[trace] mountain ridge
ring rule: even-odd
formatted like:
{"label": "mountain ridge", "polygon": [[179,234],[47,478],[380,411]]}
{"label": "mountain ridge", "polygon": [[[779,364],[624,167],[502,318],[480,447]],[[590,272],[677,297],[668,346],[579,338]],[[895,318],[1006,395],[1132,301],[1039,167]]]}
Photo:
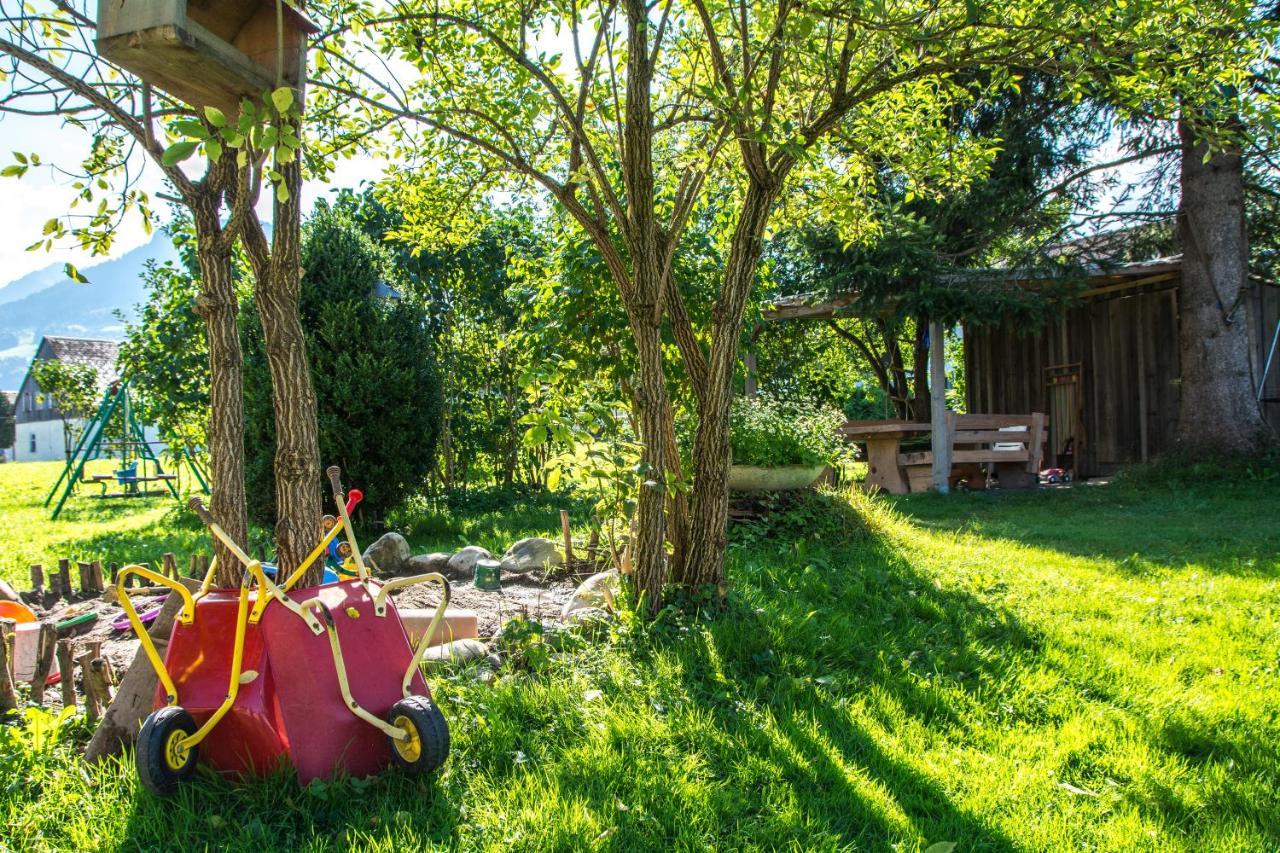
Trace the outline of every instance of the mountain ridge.
{"label": "mountain ridge", "polygon": [[119,340],[123,338],[124,324],[116,315],[117,310],[131,319],[145,294],[141,275],[147,260],[177,260],[177,253],[166,234],[157,232],[149,242],[122,255],[82,269],[89,284],[77,283],[66,277],[62,264],[56,263],[14,280],[0,288],[0,389],[15,390],[21,382],[41,337],[51,335]]}

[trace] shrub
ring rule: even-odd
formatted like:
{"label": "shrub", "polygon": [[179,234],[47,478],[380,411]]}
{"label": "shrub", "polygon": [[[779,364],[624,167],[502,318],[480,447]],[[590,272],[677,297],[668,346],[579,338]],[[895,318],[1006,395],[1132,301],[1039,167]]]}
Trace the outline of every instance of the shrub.
{"label": "shrub", "polygon": [[732,459],[734,464],[768,467],[829,464],[839,456],[842,448],[836,429],[846,420],[835,408],[818,404],[786,403],[760,396],[753,398],[740,398],[735,401],[730,415]]}
{"label": "shrub", "polygon": [[[379,519],[409,495],[421,489],[430,470],[441,423],[441,388],[431,339],[420,306],[407,299],[379,297],[376,286],[390,275],[389,262],[383,249],[346,217],[321,205],[305,226],[302,253],[303,274],[300,309],[316,396],[321,465],[341,465],[345,484],[364,490],[363,514]],[[275,448],[269,372],[259,324],[252,318],[245,323],[246,480],[250,515],[264,525],[273,523],[275,517],[273,466]],[[245,310],[243,317],[256,318],[254,310]]]}

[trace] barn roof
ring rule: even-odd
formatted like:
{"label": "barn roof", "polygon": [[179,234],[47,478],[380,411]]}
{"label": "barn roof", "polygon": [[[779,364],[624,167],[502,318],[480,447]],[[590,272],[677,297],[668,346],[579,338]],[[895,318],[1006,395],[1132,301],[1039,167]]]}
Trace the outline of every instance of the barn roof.
{"label": "barn roof", "polygon": [[[1080,296],[1088,298],[1120,289],[1175,281],[1180,273],[1182,261],[1181,254],[1116,265],[1089,265],[1072,269],[1051,270],[1024,268],[1004,269],[979,269],[954,273],[943,277],[940,283],[950,287],[977,287],[995,285],[1033,290],[1055,281],[1065,281],[1083,276],[1088,286]],[[764,321],[795,319],[826,319],[857,314],[859,291],[851,289],[845,292],[833,294],[806,293],[780,297],[770,302],[762,313]]]}

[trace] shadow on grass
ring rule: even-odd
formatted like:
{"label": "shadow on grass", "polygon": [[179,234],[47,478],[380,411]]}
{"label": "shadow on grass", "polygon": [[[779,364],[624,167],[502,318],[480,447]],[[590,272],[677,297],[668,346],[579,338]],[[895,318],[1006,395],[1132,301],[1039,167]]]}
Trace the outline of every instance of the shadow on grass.
{"label": "shadow on grass", "polygon": [[197,780],[164,799],[139,790],[118,850],[145,850],[204,845],[230,850],[348,849],[362,839],[389,837],[416,841],[412,848],[449,844],[455,837],[461,817],[455,802],[431,780],[415,779],[391,772],[367,779],[343,779],[300,787],[292,770],[281,770],[263,778],[241,782],[220,777],[202,767]]}

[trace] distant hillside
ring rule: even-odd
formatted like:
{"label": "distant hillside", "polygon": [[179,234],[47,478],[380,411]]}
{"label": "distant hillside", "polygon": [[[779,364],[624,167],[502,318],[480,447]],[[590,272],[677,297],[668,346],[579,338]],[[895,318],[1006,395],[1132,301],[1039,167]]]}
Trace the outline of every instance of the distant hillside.
{"label": "distant hillside", "polygon": [[79,284],[66,278],[61,264],[55,264],[27,275],[0,288],[0,389],[17,389],[40,339],[44,335],[56,335],[119,339],[123,334],[123,324],[113,315],[118,309],[130,317],[143,296],[141,273],[147,259],[176,260],[177,255],[167,236],[157,233],[149,243],[118,258],[80,269],[90,283]]}

